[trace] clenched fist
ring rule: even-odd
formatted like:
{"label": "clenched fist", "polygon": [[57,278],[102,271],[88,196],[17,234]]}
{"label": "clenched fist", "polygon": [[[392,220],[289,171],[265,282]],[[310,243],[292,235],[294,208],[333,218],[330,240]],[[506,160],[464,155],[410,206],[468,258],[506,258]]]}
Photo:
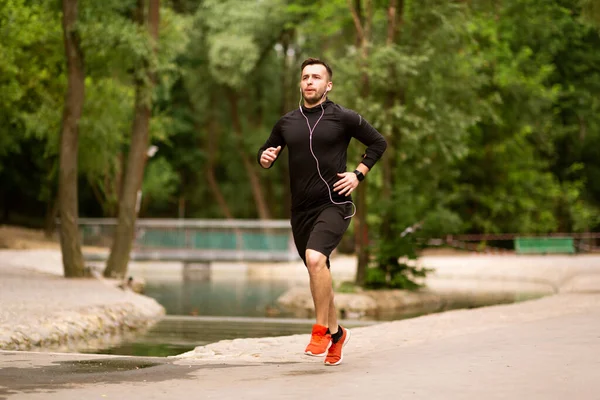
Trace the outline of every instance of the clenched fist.
{"label": "clenched fist", "polygon": [[269,168],[278,156],[278,155],[281,150],[281,146],[276,147],[278,148],[271,147],[264,150],[260,158],[260,163],[263,168]]}

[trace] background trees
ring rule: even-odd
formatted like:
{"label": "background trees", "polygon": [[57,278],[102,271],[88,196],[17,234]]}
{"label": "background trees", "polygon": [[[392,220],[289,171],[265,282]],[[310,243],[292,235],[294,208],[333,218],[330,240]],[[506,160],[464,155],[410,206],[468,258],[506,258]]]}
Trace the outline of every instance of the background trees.
{"label": "background trees", "polygon": [[[176,0],[160,2],[156,40],[137,20],[138,0],[109,0],[102,3],[80,2],[76,29],[85,63],[85,98],[79,123],[78,188],[80,216],[111,217],[130,215],[141,188],[140,216],[203,218],[287,218],[290,203],[285,160],[269,172],[259,169],[254,154],[278,118],[298,105],[298,66],[306,56],[327,58],[334,70],[334,89],[329,98],[358,111],[385,135],[391,146],[356,199],[363,214],[353,221],[344,248],[360,252],[359,281],[369,281],[365,268],[370,256],[383,271],[406,270],[407,266],[393,264],[399,255],[415,255],[417,240],[451,233],[538,233],[600,230],[600,130],[599,126],[600,48],[596,2],[556,0],[453,1],[369,0],[290,1],[270,0],[255,2]],[[51,227],[58,208],[59,148],[68,77],[61,22],[62,12],[59,3],[36,0],[1,0],[0,5],[0,193],[0,219],[6,223]],[[140,107],[147,107],[148,137],[138,142],[132,128]],[[359,162],[363,146],[354,142],[349,156],[349,170]],[[420,228],[416,236],[398,234],[416,223]],[[149,146],[159,148],[153,158],[144,157]],[[137,170],[128,172],[135,154]]]}

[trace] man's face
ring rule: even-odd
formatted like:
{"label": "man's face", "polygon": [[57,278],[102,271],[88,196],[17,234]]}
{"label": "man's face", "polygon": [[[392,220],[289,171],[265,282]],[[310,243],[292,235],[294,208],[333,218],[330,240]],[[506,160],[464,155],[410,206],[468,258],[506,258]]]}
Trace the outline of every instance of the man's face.
{"label": "man's face", "polygon": [[325,89],[331,89],[332,83],[330,80],[325,66],[320,64],[312,64],[305,67],[302,72],[300,86],[306,103],[311,104],[315,104],[324,98]]}

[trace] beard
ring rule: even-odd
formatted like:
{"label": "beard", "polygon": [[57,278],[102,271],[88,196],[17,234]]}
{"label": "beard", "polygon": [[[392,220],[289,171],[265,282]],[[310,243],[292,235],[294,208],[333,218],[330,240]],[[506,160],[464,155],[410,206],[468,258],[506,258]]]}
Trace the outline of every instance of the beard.
{"label": "beard", "polygon": [[323,90],[317,91],[319,90],[315,90],[314,92],[307,94],[303,92],[303,97],[306,104],[310,105],[314,105],[318,103],[324,98],[325,90],[324,88]]}

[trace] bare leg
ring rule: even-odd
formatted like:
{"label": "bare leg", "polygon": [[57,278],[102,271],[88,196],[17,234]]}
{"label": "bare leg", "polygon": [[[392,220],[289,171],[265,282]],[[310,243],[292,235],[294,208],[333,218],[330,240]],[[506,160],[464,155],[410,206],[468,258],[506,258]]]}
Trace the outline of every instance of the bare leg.
{"label": "bare leg", "polygon": [[[333,304],[333,296],[332,281],[330,272],[326,265],[326,256],[318,251],[306,249],[306,261],[309,274],[311,291],[315,308],[316,319],[316,323],[320,325],[330,327],[330,307],[335,314],[335,308],[330,306]],[[337,327],[337,322],[335,326]]]}

